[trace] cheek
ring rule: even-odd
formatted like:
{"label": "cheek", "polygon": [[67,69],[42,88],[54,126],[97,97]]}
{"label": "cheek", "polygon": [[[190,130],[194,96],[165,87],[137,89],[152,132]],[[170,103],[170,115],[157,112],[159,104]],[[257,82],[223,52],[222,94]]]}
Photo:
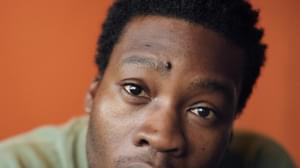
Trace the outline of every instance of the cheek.
{"label": "cheek", "polygon": [[226,129],[222,128],[224,129],[219,129],[213,130],[209,129],[197,130],[192,130],[194,131],[189,138],[189,143],[191,144],[189,148],[192,157],[190,157],[191,161],[188,162],[193,163],[199,163],[199,165],[203,165],[200,167],[215,167],[220,162],[227,147],[228,142],[230,133],[229,133],[228,129]]}
{"label": "cheek", "polygon": [[121,129],[123,124],[122,122],[117,122],[119,121],[117,117],[114,115],[117,113],[121,110],[110,97],[106,99],[98,100],[97,101],[92,112],[91,119],[91,123],[93,130],[96,134],[96,137],[100,139],[98,140],[102,143],[107,144],[115,144],[115,142],[119,135],[117,134],[121,133]]}
{"label": "cheek", "polygon": [[134,126],[133,122],[129,120],[126,112],[130,111],[118,95],[108,94],[103,93],[106,95],[104,96],[100,95],[95,99],[95,103],[90,118],[90,135],[93,140],[95,146],[93,148],[96,152],[99,157],[106,158],[104,162],[110,162],[118,155],[116,151],[119,151],[119,148],[129,143],[130,139],[130,135],[132,131]]}

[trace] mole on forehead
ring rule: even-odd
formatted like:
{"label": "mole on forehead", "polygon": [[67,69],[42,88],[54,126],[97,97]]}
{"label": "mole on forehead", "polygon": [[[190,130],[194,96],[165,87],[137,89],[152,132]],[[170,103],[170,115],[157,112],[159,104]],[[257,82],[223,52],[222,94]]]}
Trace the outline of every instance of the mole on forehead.
{"label": "mole on forehead", "polygon": [[155,69],[153,70],[159,71],[159,72],[164,74],[171,71],[172,67],[172,63],[169,61],[163,61],[153,58],[141,56],[134,55],[129,57],[128,57],[123,60],[122,63],[123,64],[134,64],[140,66],[144,66],[148,68]]}

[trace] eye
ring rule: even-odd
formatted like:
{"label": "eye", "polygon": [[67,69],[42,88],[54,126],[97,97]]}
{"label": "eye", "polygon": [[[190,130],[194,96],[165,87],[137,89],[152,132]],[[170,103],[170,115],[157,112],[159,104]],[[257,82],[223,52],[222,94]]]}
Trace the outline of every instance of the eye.
{"label": "eye", "polygon": [[216,115],[215,110],[211,109],[213,108],[202,106],[199,106],[191,108],[190,107],[189,111],[202,118],[206,120],[214,120],[216,119]]}
{"label": "eye", "polygon": [[143,87],[140,86],[136,84],[130,83],[126,84],[124,84],[123,87],[124,90],[129,94],[133,96],[140,97],[147,97],[147,95],[143,88]]}

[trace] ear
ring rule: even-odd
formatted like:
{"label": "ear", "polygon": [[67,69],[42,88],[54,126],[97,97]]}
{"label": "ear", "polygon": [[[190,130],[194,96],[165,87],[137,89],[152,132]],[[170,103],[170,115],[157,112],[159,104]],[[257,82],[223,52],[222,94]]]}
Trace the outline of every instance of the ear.
{"label": "ear", "polygon": [[85,98],[85,112],[90,113],[92,110],[94,102],[94,100],[96,93],[97,89],[99,86],[101,80],[100,78],[96,78],[91,84],[88,91],[87,92]]}

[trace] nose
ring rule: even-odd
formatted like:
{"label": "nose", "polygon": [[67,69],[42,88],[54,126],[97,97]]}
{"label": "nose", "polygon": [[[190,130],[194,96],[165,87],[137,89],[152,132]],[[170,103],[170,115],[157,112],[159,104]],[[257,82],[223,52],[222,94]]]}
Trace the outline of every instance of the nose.
{"label": "nose", "polygon": [[133,137],[134,144],[139,147],[143,147],[147,146],[157,152],[163,153],[170,154],[176,157],[180,157],[185,153],[186,149],[186,142],[183,130],[181,125],[180,118],[176,111],[169,108],[161,109],[151,112],[145,116],[143,121],[140,126],[135,133]]}

